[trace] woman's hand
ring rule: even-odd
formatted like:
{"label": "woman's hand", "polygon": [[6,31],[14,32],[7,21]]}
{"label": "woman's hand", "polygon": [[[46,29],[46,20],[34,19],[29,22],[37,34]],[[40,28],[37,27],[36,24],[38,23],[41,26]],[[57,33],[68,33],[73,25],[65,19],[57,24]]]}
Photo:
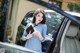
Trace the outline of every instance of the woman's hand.
{"label": "woman's hand", "polygon": [[37,37],[39,33],[40,35],[40,32],[36,30],[32,33],[35,34]]}
{"label": "woman's hand", "polygon": [[28,35],[23,39],[25,40],[30,39],[32,37],[31,30]]}
{"label": "woman's hand", "polygon": [[37,36],[42,42],[43,38],[40,32],[36,30],[32,33],[36,35],[34,36]]}

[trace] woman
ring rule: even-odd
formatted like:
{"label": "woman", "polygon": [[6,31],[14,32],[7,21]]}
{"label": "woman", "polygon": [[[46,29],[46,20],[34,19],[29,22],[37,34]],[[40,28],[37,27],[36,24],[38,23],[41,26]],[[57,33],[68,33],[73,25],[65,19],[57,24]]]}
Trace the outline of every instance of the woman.
{"label": "woman", "polygon": [[[25,47],[32,50],[36,51],[40,53],[42,53],[42,49],[41,42],[45,41],[46,34],[47,30],[47,25],[45,24],[46,18],[45,17],[44,10],[42,9],[37,9],[34,13],[33,15],[33,19],[32,23],[27,24],[24,31],[23,36],[22,38],[24,38],[22,39],[26,41]],[[31,30],[28,35],[26,31],[26,30],[31,24],[34,29],[34,31],[31,35]]]}

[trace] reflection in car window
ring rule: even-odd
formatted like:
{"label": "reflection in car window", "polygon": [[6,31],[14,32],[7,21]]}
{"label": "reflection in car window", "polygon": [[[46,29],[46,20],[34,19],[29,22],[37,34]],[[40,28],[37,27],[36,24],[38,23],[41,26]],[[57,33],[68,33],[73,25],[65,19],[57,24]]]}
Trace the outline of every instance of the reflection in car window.
{"label": "reflection in car window", "polygon": [[[46,17],[47,31],[46,40],[44,44],[46,46],[44,46],[46,49],[47,51],[47,47],[48,48],[50,44],[53,40],[55,37],[55,35],[64,17],[64,16],[61,15],[55,12],[48,12],[46,11],[45,13]],[[18,36],[16,40],[17,40],[17,44],[24,46],[23,42],[20,42],[21,39],[19,38],[22,36],[24,29],[27,24],[28,23],[32,22],[33,16],[33,12],[29,12],[29,14],[28,12],[22,21],[21,24],[18,28],[18,31],[17,36]],[[42,49],[44,50],[43,47]],[[18,44],[18,42],[19,42],[19,43]],[[24,43],[25,43],[25,42],[24,41]]]}
{"label": "reflection in car window", "polygon": [[46,12],[46,22],[48,29],[47,34],[51,36],[52,36],[52,33],[59,28],[59,26],[61,23],[63,19],[63,16],[57,13],[50,12]]}

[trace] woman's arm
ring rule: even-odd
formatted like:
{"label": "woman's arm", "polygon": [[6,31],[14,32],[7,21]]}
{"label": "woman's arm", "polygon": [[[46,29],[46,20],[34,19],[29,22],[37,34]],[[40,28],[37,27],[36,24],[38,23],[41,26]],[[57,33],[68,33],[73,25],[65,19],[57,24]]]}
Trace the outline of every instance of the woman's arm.
{"label": "woman's arm", "polygon": [[46,25],[43,26],[42,35],[39,31],[35,30],[36,31],[32,34],[36,34],[36,35],[40,40],[41,41],[43,42],[44,41],[46,37],[47,27]]}
{"label": "woman's arm", "polygon": [[25,30],[22,37],[22,40],[26,41],[26,40],[31,38],[32,37],[31,30],[28,35]]}
{"label": "woman's arm", "polygon": [[46,24],[43,26],[42,35],[43,39],[42,42],[44,42],[46,38],[47,29],[47,25]]}
{"label": "woman's arm", "polygon": [[35,34],[40,40],[41,42],[43,39],[43,38],[40,32],[36,30],[35,30],[33,34]]}
{"label": "woman's arm", "polygon": [[[28,24],[27,24],[25,28],[22,36],[22,40],[24,40],[24,41],[30,38],[31,38],[31,34],[32,35],[30,31],[28,35],[26,31],[26,29],[32,24],[30,23]],[[29,35],[30,35],[30,36],[29,36]]]}
{"label": "woman's arm", "polygon": [[23,39],[24,41],[31,38],[32,37],[31,30],[28,35],[27,33],[27,36],[23,37]]}
{"label": "woman's arm", "polygon": [[42,43],[43,38],[41,34],[39,34],[38,37]]}

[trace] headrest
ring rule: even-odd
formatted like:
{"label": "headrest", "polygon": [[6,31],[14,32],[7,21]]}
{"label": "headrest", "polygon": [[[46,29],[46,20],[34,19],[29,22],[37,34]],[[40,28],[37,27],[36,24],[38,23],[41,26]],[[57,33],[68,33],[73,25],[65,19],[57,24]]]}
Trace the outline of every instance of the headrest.
{"label": "headrest", "polygon": [[66,36],[75,37],[77,34],[79,30],[79,27],[77,26],[72,25],[68,28],[68,32],[67,30]]}

